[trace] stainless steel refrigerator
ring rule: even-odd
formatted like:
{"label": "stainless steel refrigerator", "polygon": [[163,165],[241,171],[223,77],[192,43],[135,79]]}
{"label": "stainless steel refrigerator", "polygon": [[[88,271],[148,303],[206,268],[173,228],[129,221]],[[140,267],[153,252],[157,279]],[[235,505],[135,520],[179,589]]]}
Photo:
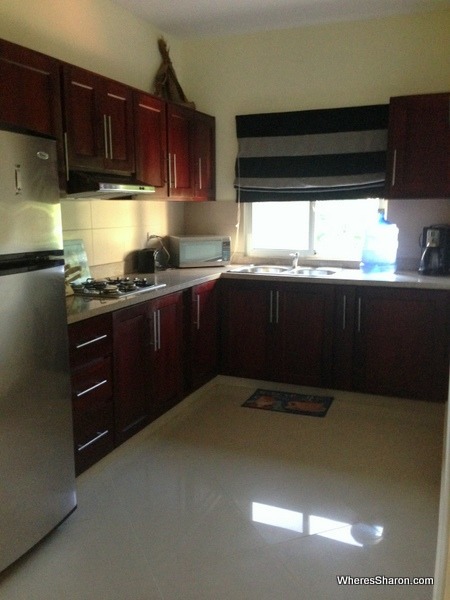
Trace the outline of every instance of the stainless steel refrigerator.
{"label": "stainless steel refrigerator", "polygon": [[0,572],[7,567],[43,538],[75,509],[76,501],[66,315],[64,287],[64,268],[61,217],[57,171],[56,142],[52,140],[0,130]]}

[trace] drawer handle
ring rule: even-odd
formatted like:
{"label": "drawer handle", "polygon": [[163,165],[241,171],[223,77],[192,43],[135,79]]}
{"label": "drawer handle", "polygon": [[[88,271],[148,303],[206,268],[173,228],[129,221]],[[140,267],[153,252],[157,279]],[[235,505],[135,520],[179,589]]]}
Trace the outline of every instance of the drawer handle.
{"label": "drawer handle", "polygon": [[87,341],[76,345],[76,349],[79,349],[86,346],[91,344],[102,340],[108,337],[107,334],[103,334],[105,335],[102,335]]}
{"label": "drawer handle", "polygon": [[76,393],[76,396],[77,398],[82,396],[103,385],[107,383],[107,380],[105,379],[100,382],[80,392]]}
{"label": "drawer handle", "polygon": [[77,451],[79,452],[83,450],[103,437],[109,433],[109,430],[105,430],[102,432],[98,432],[96,436],[92,439],[84,444],[80,445],[77,446]]}

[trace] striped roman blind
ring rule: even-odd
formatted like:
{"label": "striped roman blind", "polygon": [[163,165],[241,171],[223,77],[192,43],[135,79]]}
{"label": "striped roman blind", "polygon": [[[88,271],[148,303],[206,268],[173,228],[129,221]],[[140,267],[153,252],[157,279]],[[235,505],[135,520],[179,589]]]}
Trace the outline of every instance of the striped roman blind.
{"label": "striped roman blind", "polygon": [[238,155],[235,168],[235,186],[238,191],[238,200],[243,202],[289,200],[346,199],[383,196],[384,189],[387,141],[388,104],[358,107],[244,115],[235,116],[238,142]]}

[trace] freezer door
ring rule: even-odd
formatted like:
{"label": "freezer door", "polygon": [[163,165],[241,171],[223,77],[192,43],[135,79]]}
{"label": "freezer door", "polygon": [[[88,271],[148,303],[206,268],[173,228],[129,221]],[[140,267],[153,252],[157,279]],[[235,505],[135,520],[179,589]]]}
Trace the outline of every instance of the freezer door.
{"label": "freezer door", "polygon": [[62,248],[62,233],[60,204],[57,169],[56,141],[48,139],[0,130],[0,255]]}
{"label": "freezer door", "polygon": [[0,572],[34,545],[62,521],[76,506],[67,331],[64,297],[63,265],[41,270],[0,276],[0,545]]}

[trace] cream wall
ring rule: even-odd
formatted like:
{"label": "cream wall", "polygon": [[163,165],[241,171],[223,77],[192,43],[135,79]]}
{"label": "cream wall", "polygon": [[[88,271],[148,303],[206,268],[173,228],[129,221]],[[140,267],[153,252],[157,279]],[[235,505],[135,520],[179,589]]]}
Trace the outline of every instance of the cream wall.
{"label": "cream wall", "polygon": [[[146,91],[152,91],[153,79],[161,61],[156,41],[162,32],[137,18],[109,0],[0,0],[0,37],[120,81]],[[62,204],[64,239],[83,239],[87,251],[89,264],[106,274],[122,274],[124,266],[128,268],[130,252],[145,245],[147,232],[163,236],[169,232],[179,233],[183,231],[183,203],[136,200],[130,201],[64,200]],[[183,56],[181,43],[165,35],[170,48],[170,55],[180,81],[183,85]]]}
{"label": "cream wall", "polygon": [[[450,90],[450,10],[411,16],[390,17],[385,19],[314,26],[291,30],[262,32],[255,34],[190,40],[185,43],[185,67],[188,74],[186,90],[189,96],[216,116],[217,152],[217,196],[219,200],[233,201],[235,197],[233,186],[234,164],[237,149],[235,127],[235,114],[283,111],[388,103],[391,96],[446,91]],[[400,228],[398,263],[404,268],[416,268],[420,251],[418,240],[422,226],[438,222],[450,222],[450,200],[433,201],[398,201],[389,203],[389,216]],[[186,205],[185,214],[186,227],[200,233],[223,225],[224,233],[235,232],[236,208],[231,205],[208,209],[209,220],[198,221],[200,207]]]}
{"label": "cream wall", "polygon": [[[384,103],[393,95],[447,91],[450,81],[450,10],[414,15],[265,32],[247,35],[177,40],[167,36],[172,60],[181,84],[189,99],[195,101],[198,109],[216,115],[217,189],[218,202],[209,206],[185,203],[135,201],[129,202],[63,201],[63,219],[65,237],[85,239],[91,264],[101,265],[108,256],[111,262],[125,260],[130,251],[144,244],[147,231],[161,235],[171,232],[213,233],[217,232],[235,235],[237,215],[233,185],[236,142],[234,118],[236,114]],[[16,42],[149,91],[153,77],[160,63],[157,40],[161,32],[127,12],[110,0],[21,0],[1,0],[0,5],[0,37]],[[432,201],[398,201],[390,203],[389,217],[398,224],[400,231],[399,260],[405,267],[415,268],[419,251],[417,240],[423,225],[450,220],[450,200]]]}

